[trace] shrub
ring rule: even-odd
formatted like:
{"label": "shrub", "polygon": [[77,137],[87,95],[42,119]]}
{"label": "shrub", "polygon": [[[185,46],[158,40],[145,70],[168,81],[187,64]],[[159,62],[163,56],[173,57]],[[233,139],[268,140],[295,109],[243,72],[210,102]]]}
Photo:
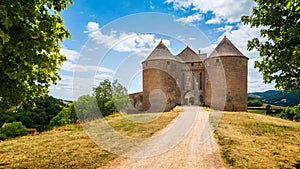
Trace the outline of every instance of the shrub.
{"label": "shrub", "polygon": [[74,104],[71,104],[70,107],[62,109],[56,116],[52,118],[49,125],[52,127],[55,126],[60,126],[72,123],[76,123],[77,119],[76,113],[74,108]]}
{"label": "shrub", "polygon": [[23,136],[28,134],[27,128],[22,125],[22,122],[14,122],[10,124],[9,124],[4,127],[0,129],[0,139],[3,140],[10,138],[14,138],[19,136]]}
{"label": "shrub", "polygon": [[291,120],[300,121],[300,105],[299,105],[295,107],[287,107],[284,109],[283,110],[279,115],[280,118]]}

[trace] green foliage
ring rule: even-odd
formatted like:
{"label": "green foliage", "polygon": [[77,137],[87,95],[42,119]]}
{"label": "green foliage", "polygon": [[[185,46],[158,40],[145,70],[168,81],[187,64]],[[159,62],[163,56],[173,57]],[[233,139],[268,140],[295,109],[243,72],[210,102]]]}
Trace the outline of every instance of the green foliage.
{"label": "green foliage", "polygon": [[60,16],[60,12],[73,2],[70,0],[34,0],[36,1],[20,0],[14,1],[0,0],[0,73],[0,111],[15,110],[13,109],[28,105],[32,106],[37,98],[45,96],[49,91],[48,89],[51,83],[56,83],[60,78],[58,74],[59,67],[66,58],[60,52],[60,42],[71,36],[63,24],[63,20]]}
{"label": "green foliage", "polygon": [[10,113],[4,113],[0,112],[0,127],[5,123],[13,123],[11,122],[16,121],[14,116]]}
{"label": "green foliage", "polygon": [[97,103],[101,113],[104,117],[114,113],[115,112],[121,111],[126,108],[127,108],[129,102],[129,98],[127,93],[127,89],[118,82],[115,80],[112,84],[109,80],[105,80],[99,84],[100,85],[95,88],[94,89],[94,94],[97,100]]}
{"label": "green foliage", "polygon": [[75,111],[74,104],[72,104],[67,108],[65,108],[60,111],[56,116],[52,118],[49,125],[52,127],[55,126],[60,126],[72,123],[76,123],[77,119],[76,113]]}
{"label": "green foliage", "polygon": [[51,119],[59,113],[66,105],[62,100],[54,98],[55,97],[49,96],[44,97],[46,98],[36,100],[35,103],[36,103],[36,107],[37,108],[33,109],[29,107],[25,107],[22,109],[17,110],[13,112],[0,112],[0,126],[2,126],[4,122],[10,123],[16,121],[20,121],[24,125],[27,127],[32,128],[37,128],[38,131],[43,131],[48,129],[48,123],[49,125]]}
{"label": "green foliage", "polygon": [[28,133],[27,128],[22,125],[22,122],[14,122],[10,124],[9,124],[4,127],[0,129],[0,140],[4,140],[10,138],[14,138],[20,136],[27,135]]}
{"label": "green foliage", "polygon": [[80,97],[79,97],[77,101],[73,103],[75,104],[74,105],[78,119],[81,122],[89,121],[94,120],[102,117],[101,116],[101,115],[98,108],[96,99],[94,96],[84,95]]}
{"label": "green foliage", "polygon": [[263,105],[262,99],[261,99],[257,97],[248,96],[248,106],[259,107]]}
{"label": "green foliage", "polygon": [[282,111],[279,115],[280,118],[291,120],[300,121],[300,103],[298,106],[292,107],[287,107],[284,109]]}
{"label": "green foliage", "polygon": [[300,88],[300,64],[299,60],[300,52],[300,25],[299,21],[300,17],[300,0],[281,0],[283,1],[273,0],[266,1],[264,0],[253,0],[258,4],[253,8],[251,16],[243,16],[242,20],[245,24],[249,24],[253,27],[263,27],[259,35],[265,39],[261,41],[257,38],[248,41],[248,50],[252,50],[254,49],[258,50],[261,57],[262,57],[261,61],[255,61],[255,67],[260,69],[258,70],[263,73],[264,83],[270,83],[275,80],[276,88],[281,88],[286,91],[296,90]]}

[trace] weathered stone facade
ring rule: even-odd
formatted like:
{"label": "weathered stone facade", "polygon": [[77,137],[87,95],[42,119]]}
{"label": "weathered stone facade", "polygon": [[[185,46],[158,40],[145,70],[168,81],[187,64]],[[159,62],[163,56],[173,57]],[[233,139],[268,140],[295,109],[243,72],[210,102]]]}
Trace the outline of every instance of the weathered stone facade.
{"label": "weathered stone facade", "polygon": [[183,105],[187,104],[194,105],[205,105],[210,106],[216,109],[230,111],[247,111],[247,84],[248,58],[241,53],[225,36],[209,57],[205,54],[197,54],[187,46],[182,52],[177,55],[173,55],[165,45],[161,41],[143,63],[143,92],[129,95],[131,99],[133,106],[140,111],[146,111],[150,112],[161,111],[167,111],[178,105]]}

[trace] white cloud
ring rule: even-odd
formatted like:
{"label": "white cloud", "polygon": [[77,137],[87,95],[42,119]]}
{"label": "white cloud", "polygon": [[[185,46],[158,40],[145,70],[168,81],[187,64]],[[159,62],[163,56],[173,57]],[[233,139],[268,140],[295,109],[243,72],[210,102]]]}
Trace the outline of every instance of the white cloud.
{"label": "white cloud", "polygon": [[218,44],[212,44],[206,47],[201,48],[197,49],[200,50],[201,54],[207,53],[205,54],[207,54],[207,58],[213,50],[214,50],[217,45]]}
{"label": "white cloud", "polygon": [[233,28],[233,26],[226,25],[223,27],[217,28],[217,31],[220,32],[225,32],[223,31],[227,32],[230,32]]}
{"label": "white cloud", "polygon": [[228,23],[232,23],[239,22],[241,17],[242,16],[251,14],[251,10],[254,5],[254,1],[252,0],[238,0],[240,1],[234,0],[213,0],[215,1],[207,0],[167,0],[164,2],[168,3],[172,3],[175,10],[182,9],[186,9],[191,8],[195,11],[197,11],[203,13],[211,12],[216,16],[208,21],[207,20],[207,24],[222,23],[220,22],[224,21]]}
{"label": "white cloud", "polygon": [[112,79],[113,77],[111,75],[103,73],[95,75],[95,79]]}
{"label": "white cloud", "polygon": [[[258,69],[254,68],[254,62],[261,59],[257,50],[250,51],[247,50],[247,42],[255,37],[261,37],[260,36],[260,30],[263,28],[252,28],[248,25],[241,24],[237,24],[236,29],[235,28],[234,30],[232,26],[225,25],[224,27],[217,28],[216,31],[224,32],[223,33],[218,39],[218,43],[209,45],[209,46],[204,48],[200,48],[201,52],[208,53],[209,56],[212,51],[224,37],[226,35],[227,38],[245,55],[249,58],[248,65],[248,92],[253,92],[264,91],[272,89],[276,89],[274,87],[274,83],[268,84],[264,84],[262,76],[262,73],[259,72]],[[264,41],[266,39],[260,38],[260,41]]]}
{"label": "white cloud", "polygon": [[[111,30],[109,34],[105,34],[100,30],[99,25],[98,23],[93,22],[89,22],[87,26],[86,25],[87,31],[86,29],[85,33],[88,33],[89,37],[90,37],[98,43],[103,45],[107,48],[110,48],[118,52],[123,52],[146,53],[148,52],[163,39],[156,38],[154,34],[138,34],[134,32],[119,32],[112,30]],[[163,40],[166,44],[166,45],[170,44],[169,40]]]}
{"label": "white cloud", "polygon": [[152,1],[150,1],[150,7],[151,9],[155,9],[155,6],[154,6]]}
{"label": "white cloud", "polygon": [[77,61],[80,55],[77,51],[72,50],[65,48],[61,48],[60,53],[64,54],[66,57],[68,61],[72,61],[73,62]]}
{"label": "white cloud", "polygon": [[208,20],[204,23],[209,24],[217,24],[222,22],[222,18],[218,17],[214,17],[216,18],[213,18],[209,20]]}
{"label": "white cloud", "polygon": [[61,80],[57,81],[57,84],[55,85],[51,85],[50,88],[50,95],[52,95],[56,97],[71,100],[73,100],[73,77],[68,75],[59,75],[61,76]]}
{"label": "white cloud", "polygon": [[82,65],[70,62],[71,61],[65,61],[61,67],[60,66],[61,70],[62,70],[70,72],[76,72],[76,73],[92,71],[97,72],[95,71],[101,72],[114,74],[114,71],[110,69],[103,67],[92,65]]}
{"label": "white cloud", "polygon": [[[257,50],[250,51],[247,50],[247,46],[248,40],[250,40],[254,38],[254,37],[260,37],[260,30],[263,28],[252,28],[248,25],[240,24],[238,24],[236,30],[232,30],[229,26],[226,26],[220,29],[224,31],[223,35],[219,37],[219,41],[220,40],[226,35],[229,40],[245,55],[249,58],[248,65],[248,92],[263,91],[267,90],[274,89],[274,83],[270,84],[264,84],[263,82],[262,73],[259,72],[258,69],[254,68],[254,62],[261,59]],[[266,39],[260,38],[260,41],[264,41]]]}
{"label": "white cloud", "polygon": [[83,32],[85,33],[89,33],[94,32],[100,30],[99,25],[98,23],[94,22],[89,22],[86,27],[87,30]]}
{"label": "white cloud", "polygon": [[190,24],[195,22],[200,21],[204,18],[203,17],[201,14],[197,13],[198,14],[191,15],[189,16],[176,19],[175,21],[184,23],[185,24]]}
{"label": "white cloud", "polygon": [[173,8],[176,10],[180,9],[183,10],[186,8],[189,8],[192,4],[193,3],[189,0],[166,0],[165,3],[173,3]]}
{"label": "white cloud", "polygon": [[[256,37],[260,37],[260,30],[263,28],[259,27],[260,28],[251,27],[250,25],[238,24],[237,25],[237,29],[233,30],[230,27],[226,26],[222,29],[224,30],[223,36],[219,37],[219,41],[226,35],[230,40],[242,53],[251,58],[258,58],[259,55],[257,51],[255,50],[251,51],[251,52],[247,50],[247,46],[248,40],[250,40]],[[262,41],[266,39],[260,38],[258,38]],[[221,30],[222,28],[221,29],[218,30]]]}

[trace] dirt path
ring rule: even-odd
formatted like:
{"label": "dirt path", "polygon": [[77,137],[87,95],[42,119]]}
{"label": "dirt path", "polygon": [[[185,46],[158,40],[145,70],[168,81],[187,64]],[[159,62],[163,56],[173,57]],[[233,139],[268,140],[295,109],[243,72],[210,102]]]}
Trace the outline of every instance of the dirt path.
{"label": "dirt path", "polygon": [[[154,168],[157,169],[161,168],[184,169],[182,168],[191,169],[214,169],[214,168],[218,169],[225,168],[224,164],[219,152],[218,147],[214,140],[213,136],[207,127],[208,121],[208,112],[205,111],[198,107],[184,107],[184,111],[180,113],[179,117],[177,118],[175,122],[158,134],[162,135],[165,133],[173,133],[171,134],[166,134],[169,136],[159,137],[159,136],[151,141],[151,143],[146,144],[134,151],[136,157],[140,156],[145,158],[126,158],[120,157],[113,161],[107,168],[134,169]],[[172,139],[181,138],[177,137],[179,133],[183,132],[187,132],[181,140],[178,140],[177,144],[171,147],[166,151],[163,152],[158,155],[147,157],[147,154],[153,154],[153,151],[162,149],[167,145],[163,143],[168,142],[168,138]],[[178,130],[176,126],[184,127],[189,130]],[[191,122],[191,116],[193,119]]]}

